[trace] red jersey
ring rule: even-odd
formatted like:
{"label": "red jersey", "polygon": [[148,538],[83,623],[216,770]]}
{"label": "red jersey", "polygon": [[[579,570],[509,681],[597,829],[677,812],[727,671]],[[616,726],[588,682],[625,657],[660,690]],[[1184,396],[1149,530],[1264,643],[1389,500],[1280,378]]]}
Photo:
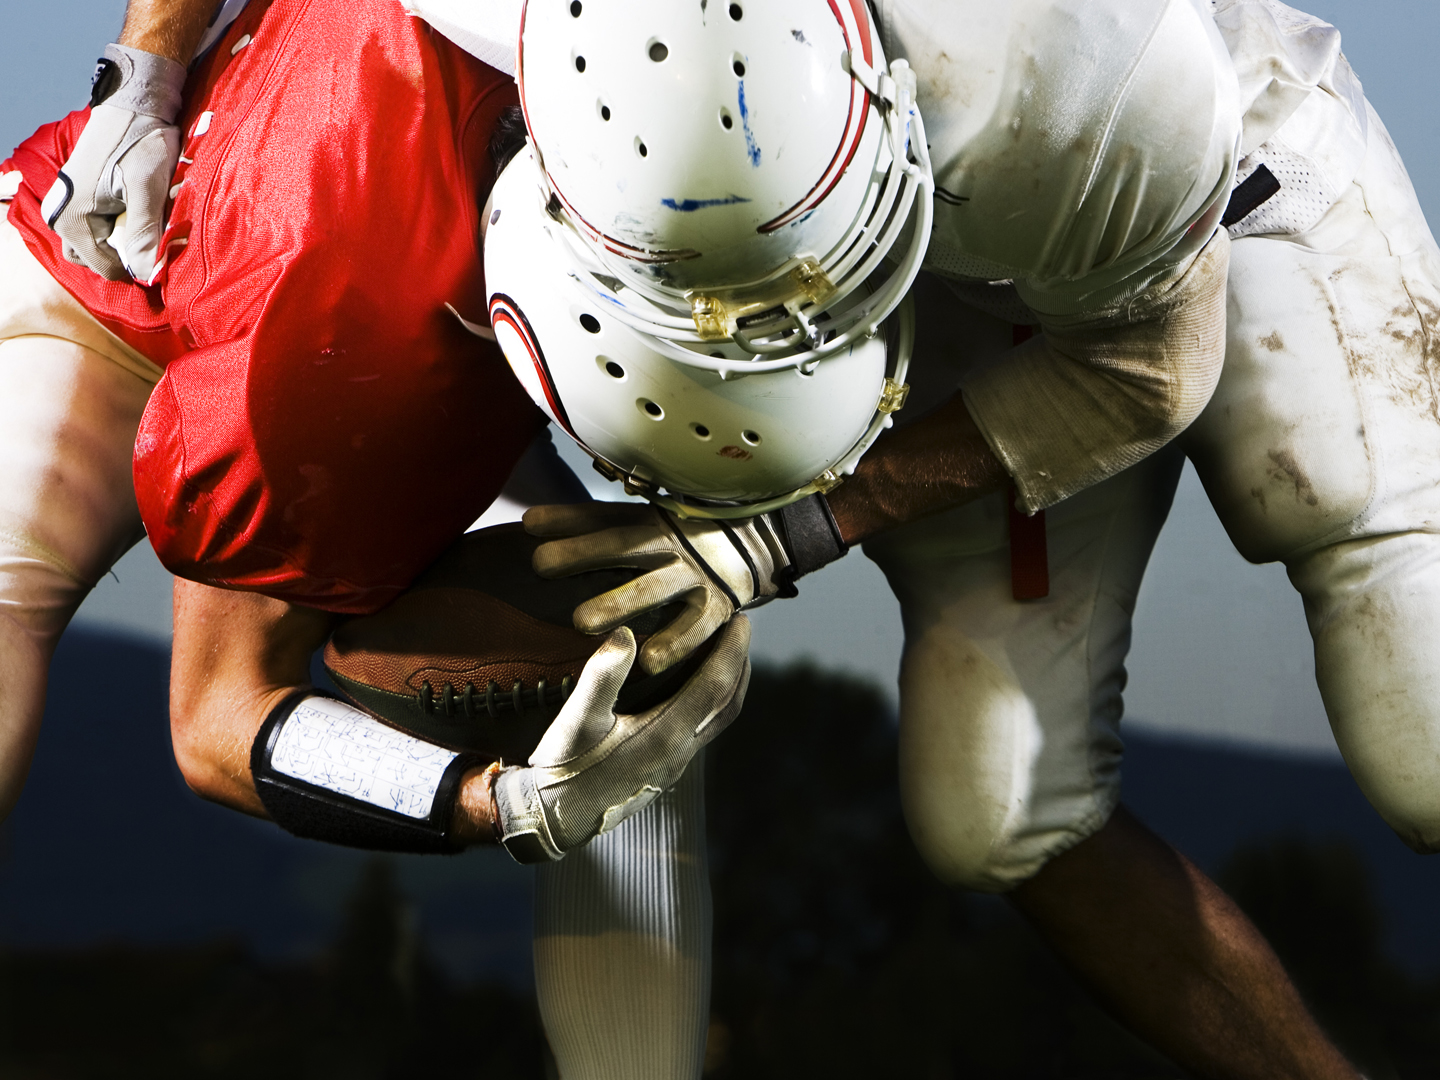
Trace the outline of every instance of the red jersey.
{"label": "red jersey", "polygon": [[462,51],[390,0],[252,0],[187,83],[182,154],[165,239],[166,263],[154,286],[108,282],[64,260],[59,239],[42,222],[38,207],[89,115],[80,111],[35,133],[0,170],[24,173],[8,217],[52,275],[109,329],[166,369],[142,420],[133,463],[136,492],[150,540],[168,569],[188,578],[345,613],[373,612],[406,587],[492,500],[543,423],[494,345],[468,333],[446,304],[474,322],[486,321],[478,220],[494,176],[487,148],[500,111],[517,100],[512,80]]}

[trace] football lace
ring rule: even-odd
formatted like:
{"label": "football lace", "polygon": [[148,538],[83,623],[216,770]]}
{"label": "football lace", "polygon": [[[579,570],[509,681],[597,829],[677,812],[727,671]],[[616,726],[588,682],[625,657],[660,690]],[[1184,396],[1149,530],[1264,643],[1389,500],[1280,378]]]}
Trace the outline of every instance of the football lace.
{"label": "football lace", "polygon": [[501,689],[498,683],[491,680],[482,692],[471,681],[461,691],[447,681],[437,693],[428,680],[423,682],[416,696],[419,707],[428,715],[461,716],[471,719],[483,714],[497,719],[503,711],[522,716],[528,708],[542,710],[563,705],[573,689],[574,679],[567,674],[556,688],[542,678],[533,689],[527,689],[517,680],[508,692]]}

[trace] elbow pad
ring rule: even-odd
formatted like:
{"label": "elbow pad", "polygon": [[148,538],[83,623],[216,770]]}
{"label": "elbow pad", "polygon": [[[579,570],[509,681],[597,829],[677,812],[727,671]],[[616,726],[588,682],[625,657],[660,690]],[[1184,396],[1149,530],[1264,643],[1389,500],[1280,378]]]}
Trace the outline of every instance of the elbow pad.
{"label": "elbow pad", "polygon": [[1179,275],[1128,301],[1122,309],[1092,320],[1069,320],[1059,326],[1042,317],[1045,333],[1018,348],[1006,361],[975,373],[962,382],[964,400],[986,440],[1016,482],[1020,507],[1029,513],[1050,506],[1143,460],[1183,431],[1202,412],[1218,381],[1225,353],[1226,284],[1230,240],[1222,228]]}

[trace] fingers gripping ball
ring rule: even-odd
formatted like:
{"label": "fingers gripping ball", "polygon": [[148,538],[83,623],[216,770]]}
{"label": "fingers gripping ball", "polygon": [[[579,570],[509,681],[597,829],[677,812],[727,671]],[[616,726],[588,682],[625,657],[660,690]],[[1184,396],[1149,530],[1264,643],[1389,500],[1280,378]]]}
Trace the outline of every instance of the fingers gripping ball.
{"label": "fingers gripping ball", "polygon": [[[334,634],[324,653],[324,663],[338,687],[363,709],[426,741],[515,763],[526,761],[575,689],[586,662],[605,639],[575,630],[571,612],[581,603],[630,581],[637,571],[607,568],[549,582],[531,570],[532,555],[540,543],[517,524],[484,529],[464,536],[405,593],[380,613],[347,621]],[[638,713],[672,696],[701,664],[703,651],[657,677],[636,670],[621,684],[617,707],[623,712]],[[641,643],[682,609],[673,604],[625,621]]]}
{"label": "fingers gripping ball", "polygon": [[571,697],[530,758],[529,768],[509,767],[497,776],[493,789],[502,842],[519,862],[551,861],[615,827],[674,785],[696,753],[729,725],[740,711],[749,679],[749,622],[742,614],[731,620],[718,635],[707,659],[672,698],[642,712],[630,715],[616,710],[616,697],[636,658],[635,638],[628,628],[617,629],[589,661]]}
{"label": "fingers gripping ball", "polygon": [[660,673],[685,658],[739,610],[757,605],[788,590],[792,562],[783,536],[769,515],[732,521],[681,520],[658,508],[632,504],[595,503],[535,507],[525,513],[525,529],[549,540],[535,553],[535,570],[547,579],[623,566],[636,572],[633,579],[576,607],[573,625],[589,633],[605,632],[664,606],[679,606],[679,616],[667,620],[640,649],[640,664],[647,672]]}
{"label": "fingers gripping ball", "polygon": [[574,626],[589,633],[605,632],[648,613],[663,616],[661,624],[640,648],[640,666],[657,674],[684,660],[736,611],[755,607],[777,597],[796,596],[795,580],[845,555],[849,549],[823,495],[815,494],[773,512],[746,519],[717,520],[683,519],[657,507],[602,502],[533,507],[523,519],[529,533],[549,540],[535,551],[534,567],[542,577],[557,578],[622,567],[635,573],[632,579],[579,605],[574,614]]}

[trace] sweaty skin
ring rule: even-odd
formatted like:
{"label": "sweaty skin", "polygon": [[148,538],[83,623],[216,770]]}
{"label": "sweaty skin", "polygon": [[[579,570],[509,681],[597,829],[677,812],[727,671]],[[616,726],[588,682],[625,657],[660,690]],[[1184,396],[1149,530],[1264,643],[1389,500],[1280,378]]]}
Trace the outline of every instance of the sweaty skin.
{"label": "sweaty skin", "polygon": [[186,65],[190,62],[216,9],[215,0],[130,0],[119,44],[149,52]]}
{"label": "sweaty skin", "polygon": [[1010,480],[958,394],[927,416],[905,427],[886,433],[860,462],[854,474],[826,498],[846,543],[853,546],[883,531],[928,514],[958,506],[1004,488]]}
{"label": "sweaty skin", "polygon": [[[257,817],[268,817],[254,787],[249,765],[252,745],[271,709],[295,690],[312,689],[309,677],[310,657],[322,646],[339,619],[333,615],[251,593],[221,590],[176,578],[170,707],[172,740],[177,762],[188,786],[201,797]],[[451,834],[466,844],[493,843],[489,778],[481,766],[464,774]]]}

